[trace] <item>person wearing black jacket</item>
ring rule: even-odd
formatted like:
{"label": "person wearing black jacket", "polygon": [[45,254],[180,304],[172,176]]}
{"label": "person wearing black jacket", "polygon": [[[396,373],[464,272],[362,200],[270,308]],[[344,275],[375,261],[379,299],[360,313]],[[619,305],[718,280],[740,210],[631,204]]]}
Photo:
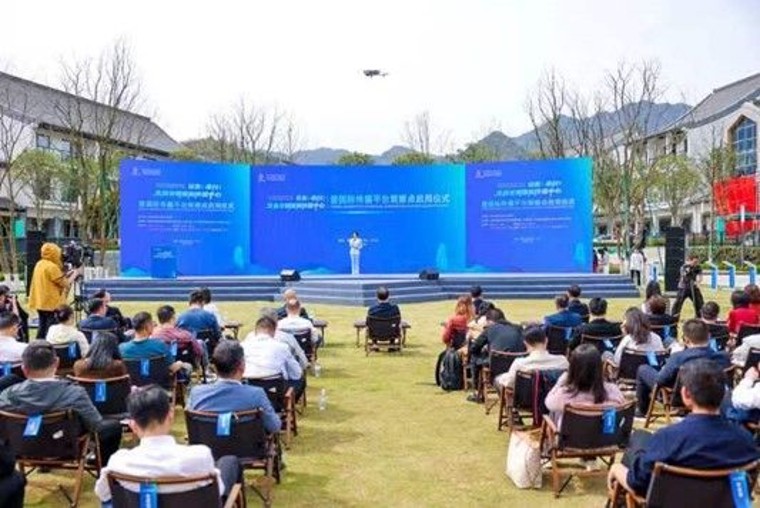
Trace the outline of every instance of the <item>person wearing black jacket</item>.
{"label": "person wearing black jacket", "polygon": [[113,320],[117,325],[119,330],[123,332],[132,328],[131,321],[129,318],[125,318],[118,307],[110,305],[113,302],[110,294],[106,289],[101,289],[93,295],[91,299],[102,299],[106,306],[106,312],[105,317]]}
{"label": "person wearing black jacket", "polygon": [[611,322],[606,319],[607,307],[608,305],[606,299],[598,298],[592,298],[589,302],[590,321],[575,328],[570,342],[568,346],[571,351],[580,345],[582,340],[583,335],[602,337],[615,337],[621,335],[620,322]]}
{"label": "person wearing black jacket", "polygon": [[588,322],[590,313],[589,306],[582,302],[580,298],[582,291],[580,286],[574,284],[568,288],[567,293],[569,300],[568,309],[569,311],[579,315],[583,318],[584,322]]}
{"label": "person wearing black jacket", "polygon": [[15,465],[15,457],[8,447],[0,443],[0,506],[7,508],[22,508],[23,506],[26,480],[23,474],[16,470]]}
{"label": "person wearing black jacket", "polygon": [[[493,308],[486,313],[486,323],[484,331],[469,345],[469,360],[473,375],[474,383],[477,391],[480,380],[480,372],[483,366],[489,362],[489,353],[493,351],[506,352],[525,352],[526,350],[523,340],[521,327],[506,320],[504,313],[499,308]],[[468,400],[474,402],[484,402],[477,394],[468,396]]]}

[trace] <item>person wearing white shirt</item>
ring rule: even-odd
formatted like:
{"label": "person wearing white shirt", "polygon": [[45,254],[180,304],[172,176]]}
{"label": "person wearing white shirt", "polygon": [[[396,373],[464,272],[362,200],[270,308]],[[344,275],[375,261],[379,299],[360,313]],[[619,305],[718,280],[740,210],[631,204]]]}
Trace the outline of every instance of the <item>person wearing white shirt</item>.
{"label": "person wearing white shirt", "polygon": [[18,316],[9,312],[0,314],[0,363],[21,363],[22,359],[22,355],[28,344],[17,341],[17,337],[20,324],[20,320]]}
{"label": "person wearing white shirt", "polygon": [[732,353],[731,359],[733,364],[743,367],[752,348],[760,348],[760,334],[754,334],[744,337],[742,340],[742,344],[735,349]]}
{"label": "person wearing white shirt", "polygon": [[223,328],[225,324],[225,321],[218,308],[212,301],[212,295],[210,289],[207,287],[203,287],[199,289],[203,297],[202,309],[214,315],[220,328]]}
{"label": "person wearing white shirt", "polygon": [[291,353],[287,345],[274,339],[275,332],[277,326],[274,320],[268,317],[261,317],[256,323],[254,333],[248,335],[242,343],[245,355],[245,365],[244,378],[262,378],[282,375],[288,387],[293,387],[298,401],[305,388],[304,372],[301,366]]}
{"label": "person wearing white shirt", "polygon": [[74,310],[68,305],[62,305],[54,311],[57,323],[49,327],[45,340],[55,345],[67,344],[71,342],[76,342],[79,346],[81,357],[84,358],[89,350],[89,344],[84,334],[76,328]]}
{"label": "person wearing white shirt", "polygon": [[[139,445],[131,449],[121,449],[112,455],[106,466],[102,468],[95,486],[95,493],[102,502],[108,502],[111,498],[111,493],[107,478],[108,472],[112,472],[151,478],[170,477],[184,477],[212,473],[217,475],[219,484],[220,496],[224,499],[233,485],[241,481],[242,471],[237,457],[231,456],[222,457],[215,463],[210,449],[204,445],[186,445],[178,444],[170,432],[174,421],[174,413],[169,396],[162,388],[152,386],[131,392],[127,400],[127,404],[130,416],[129,426],[140,441]],[[171,489],[165,486],[160,492],[177,492],[191,490],[203,485],[185,485]],[[140,486],[132,484],[123,484],[128,490],[137,491]]]}
{"label": "person wearing white shirt", "polygon": [[555,370],[566,370],[569,365],[567,358],[563,355],[550,354],[547,350],[547,338],[544,329],[540,326],[532,326],[526,330],[523,337],[523,341],[528,352],[526,357],[516,358],[512,363],[508,372],[501,374],[495,378],[495,383],[499,386],[509,388],[514,388],[518,371]]}
{"label": "person wearing white shirt", "polygon": [[363,240],[359,236],[358,232],[354,231],[348,241],[349,247],[349,251],[351,266],[351,275],[359,275],[360,271],[360,252],[364,245]]}
{"label": "person wearing white shirt", "polygon": [[645,259],[643,254],[640,249],[635,249],[632,253],[630,257],[629,264],[629,268],[631,279],[635,283],[637,287],[641,286],[642,274],[644,272],[645,264]]}
{"label": "person wearing white shirt", "polygon": [[[292,334],[279,329],[275,331],[274,339],[287,345],[292,355],[299,363],[304,370],[309,366],[309,361],[305,354],[303,349]],[[263,308],[260,313],[260,317],[268,317],[274,321],[277,321],[277,310],[270,308]]]}
{"label": "person wearing white shirt", "polygon": [[755,410],[760,409],[760,385],[756,384],[760,375],[758,372],[760,365],[756,367],[752,367],[747,370],[743,378],[733,391],[732,396],[732,403],[735,408],[743,410]]}
{"label": "person wearing white shirt", "polygon": [[321,337],[318,331],[311,321],[300,316],[301,310],[301,305],[299,300],[294,298],[287,301],[285,307],[288,315],[277,323],[277,329],[283,331],[293,334],[303,331],[309,331],[311,336],[312,343],[316,345],[321,345]]}

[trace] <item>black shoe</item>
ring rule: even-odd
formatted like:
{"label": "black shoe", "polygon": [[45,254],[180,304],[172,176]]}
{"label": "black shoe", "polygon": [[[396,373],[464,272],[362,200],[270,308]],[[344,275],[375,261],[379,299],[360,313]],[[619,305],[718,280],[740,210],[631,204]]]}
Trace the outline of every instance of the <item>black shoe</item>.
{"label": "black shoe", "polygon": [[476,394],[472,394],[467,397],[467,401],[471,402],[480,403],[480,404],[484,403],[483,397],[481,397]]}

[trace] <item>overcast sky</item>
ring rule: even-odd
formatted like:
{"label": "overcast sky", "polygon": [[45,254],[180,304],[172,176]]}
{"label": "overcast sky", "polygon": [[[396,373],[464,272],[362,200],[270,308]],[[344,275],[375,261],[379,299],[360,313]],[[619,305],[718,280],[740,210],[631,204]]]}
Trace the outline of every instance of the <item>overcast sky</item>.
{"label": "overcast sky", "polygon": [[[759,0],[246,0],[185,1],[1,0],[0,69],[53,85],[57,84],[61,59],[96,54],[120,36],[130,42],[150,105],[159,123],[178,141],[202,135],[209,114],[224,109],[242,95],[261,104],[274,104],[293,113],[306,136],[308,147],[328,146],[377,153],[401,142],[404,122],[419,112],[429,110],[435,127],[448,131],[458,146],[497,127],[514,136],[531,127],[525,109],[526,95],[544,69],[552,66],[584,89],[597,85],[604,71],[622,60],[659,59],[670,101],[696,101],[716,87],[760,71],[760,4]],[[391,75],[370,80],[360,73],[364,68],[380,68]]]}

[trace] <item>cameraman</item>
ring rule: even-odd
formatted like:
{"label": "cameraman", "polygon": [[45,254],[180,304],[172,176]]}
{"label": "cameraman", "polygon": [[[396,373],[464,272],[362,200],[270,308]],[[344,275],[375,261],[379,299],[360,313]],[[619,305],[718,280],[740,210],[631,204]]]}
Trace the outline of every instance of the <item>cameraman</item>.
{"label": "cameraman", "polygon": [[29,342],[28,314],[21,306],[17,299],[16,295],[12,294],[10,288],[6,285],[0,285],[0,313],[9,312],[16,315],[20,320],[20,324],[18,338],[20,342]]}
{"label": "cameraman", "polygon": [[64,274],[62,267],[62,252],[60,247],[53,243],[44,243],[41,248],[41,258],[35,265],[30,285],[29,307],[37,311],[39,319],[37,338],[44,339],[50,326],[55,323],[54,312],[56,308],[64,303],[67,290],[75,280],[82,273],[82,269],[74,269]]}
{"label": "cameraman", "polygon": [[687,298],[692,300],[697,318],[701,317],[701,312],[704,300],[699,287],[702,272],[698,256],[690,254],[687,259],[686,263],[681,267],[679,280],[677,297],[671,312],[673,316],[679,316],[684,302]]}

